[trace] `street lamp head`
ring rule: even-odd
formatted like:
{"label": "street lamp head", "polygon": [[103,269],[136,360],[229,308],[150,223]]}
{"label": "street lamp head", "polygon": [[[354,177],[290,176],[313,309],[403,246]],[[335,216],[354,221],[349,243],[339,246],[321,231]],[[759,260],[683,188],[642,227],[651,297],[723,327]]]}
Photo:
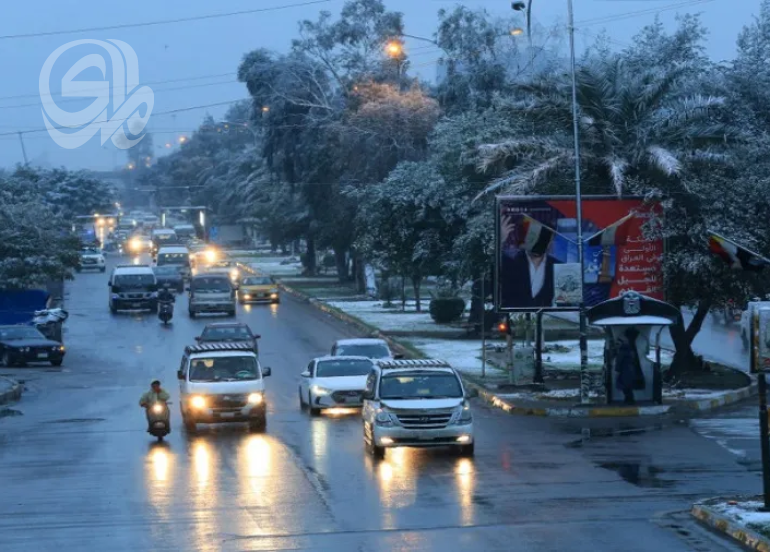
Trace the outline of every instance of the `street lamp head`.
{"label": "street lamp head", "polygon": [[262,108],[262,112],[265,113],[269,112],[270,110],[271,109],[267,106],[263,106]]}
{"label": "street lamp head", "polygon": [[513,36],[520,36],[524,34],[524,30],[521,28],[515,27],[517,28],[512,28],[510,31],[510,35]]}
{"label": "street lamp head", "polygon": [[523,1],[513,1],[512,4],[512,9],[515,11],[524,11],[526,8],[526,3]]}
{"label": "street lamp head", "polygon": [[392,40],[386,44],[386,53],[391,57],[400,57],[403,53],[403,46],[400,41]]}
{"label": "street lamp head", "polygon": [[178,139],[179,143],[182,144],[186,142],[187,141],[187,137],[185,136],[180,136]]}

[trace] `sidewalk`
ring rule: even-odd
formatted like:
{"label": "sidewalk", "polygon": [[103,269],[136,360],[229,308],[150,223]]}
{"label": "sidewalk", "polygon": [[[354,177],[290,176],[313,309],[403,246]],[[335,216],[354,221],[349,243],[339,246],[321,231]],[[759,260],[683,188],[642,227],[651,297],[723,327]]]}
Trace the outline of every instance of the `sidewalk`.
{"label": "sidewalk", "polygon": [[[756,392],[756,386],[746,375],[728,368],[715,366],[708,379],[711,385],[696,386],[688,385],[664,390],[664,404],[647,406],[604,405],[603,339],[588,339],[588,356],[590,380],[589,396],[595,404],[579,405],[579,356],[577,327],[569,319],[548,317],[544,321],[546,343],[543,354],[543,371],[545,386],[515,386],[507,369],[504,342],[496,332],[487,341],[486,363],[482,362],[481,339],[467,339],[468,331],[460,324],[435,324],[428,313],[429,299],[422,302],[422,312],[416,312],[416,302],[408,300],[404,311],[400,300],[387,307],[383,301],[362,297],[351,285],[341,284],[332,277],[303,278],[291,273],[289,266],[273,259],[257,260],[251,259],[250,267],[279,277],[280,284],[285,291],[354,326],[366,335],[382,337],[408,358],[431,357],[446,360],[461,373],[469,387],[476,388],[481,396],[491,404],[511,414],[569,417],[640,416],[659,416],[665,414],[689,416],[748,398]],[[671,361],[672,353],[663,350],[661,360],[665,370]]]}
{"label": "sidewalk", "polygon": [[23,391],[23,385],[11,379],[4,376],[0,376],[0,406],[20,399]]}
{"label": "sidewalk", "polygon": [[748,549],[766,552],[770,552],[770,512],[763,512],[764,502],[762,497],[740,497],[726,498],[722,497],[710,499],[696,503],[690,513],[702,524],[713,530],[727,535]]}

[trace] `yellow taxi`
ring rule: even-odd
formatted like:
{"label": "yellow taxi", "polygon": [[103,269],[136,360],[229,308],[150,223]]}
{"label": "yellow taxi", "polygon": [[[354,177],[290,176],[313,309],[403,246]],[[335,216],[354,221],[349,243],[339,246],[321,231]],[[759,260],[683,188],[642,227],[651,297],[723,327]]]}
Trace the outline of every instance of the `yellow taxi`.
{"label": "yellow taxi", "polygon": [[255,302],[261,302],[280,303],[280,298],[279,291],[277,283],[271,277],[262,275],[252,275],[244,277],[240,281],[238,291],[238,299],[241,304]]}

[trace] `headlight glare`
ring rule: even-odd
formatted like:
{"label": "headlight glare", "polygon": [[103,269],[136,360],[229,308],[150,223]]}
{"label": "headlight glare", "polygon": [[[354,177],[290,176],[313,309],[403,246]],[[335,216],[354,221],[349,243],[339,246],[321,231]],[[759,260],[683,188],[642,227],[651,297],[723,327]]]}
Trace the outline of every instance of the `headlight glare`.
{"label": "headlight glare", "polygon": [[263,395],[260,393],[251,393],[248,397],[248,402],[251,404],[257,405],[262,404],[263,400]]}
{"label": "headlight glare", "polygon": [[153,413],[160,414],[164,411],[164,408],[162,404],[157,403],[153,405],[152,409]]}
{"label": "headlight glare", "polygon": [[204,397],[202,396],[193,396],[190,401],[190,403],[192,407],[197,409],[201,409],[206,407],[206,401]]}
{"label": "headlight glare", "polygon": [[311,389],[314,394],[320,396],[330,395],[330,390],[321,387],[316,385],[313,385]]}

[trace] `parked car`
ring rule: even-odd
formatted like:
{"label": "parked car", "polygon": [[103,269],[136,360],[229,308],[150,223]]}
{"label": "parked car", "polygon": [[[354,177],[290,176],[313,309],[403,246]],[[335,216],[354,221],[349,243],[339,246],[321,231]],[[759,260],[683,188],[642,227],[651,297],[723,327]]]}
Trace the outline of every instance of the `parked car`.
{"label": "parked car", "polygon": [[65,347],[60,343],[47,338],[38,330],[34,327],[21,325],[13,325],[9,326],[0,326],[0,357],[5,368],[17,365],[23,365],[33,362],[47,362],[54,366],[61,366],[65,355]]}
{"label": "parked car", "polygon": [[256,354],[259,354],[258,341],[261,336],[253,333],[247,324],[238,322],[221,322],[215,323],[207,324],[200,336],[195,338],[197,342],[202,344],[209,343],[227,343],[240,342],[250,344]]}

